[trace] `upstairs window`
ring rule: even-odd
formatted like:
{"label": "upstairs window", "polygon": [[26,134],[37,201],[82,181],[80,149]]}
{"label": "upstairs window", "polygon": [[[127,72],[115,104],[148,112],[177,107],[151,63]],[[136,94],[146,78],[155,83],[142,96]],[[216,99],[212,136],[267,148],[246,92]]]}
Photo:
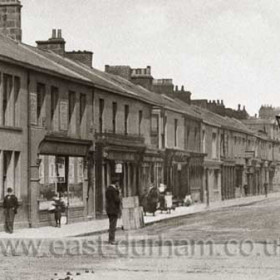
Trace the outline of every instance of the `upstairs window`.
{"label": "upstairs window", "polygon": [[217,135],[214,131],[212,134],[212,158],[215,159],[217,158]]}
{"label": "upstairs window", "polygon": [[99,132],[102,133],[103,131],[103,120],[104,104],[104,99],[99,99]]}
{"label": "upstairs window", "polygon": [[174,122],[174,144],[176,148],[178,145],[178,119],[175,119]]}
{"label": "upstairs window", "polygon": [[12,109],[13,105],[12,102],[12,86],[13,88],[12,76],[7,74],[4,74],[3,77],[3,105],[2,112],[3,125],[6,126],[12,126],[12,113],[13,115]]}
{"label": "upstairs window", "polygon": [[152,134],[158,134],[159,130],[159,116],[157,114],[153,114],[152,117],[151,122],[151,126]]}
{"label": "upstairs window", "polygon": [[204,129],[202,132],[202,152],[205,153],[206,153],[206,134]]}
{"label": "upstairs window", "polygon": [[86,110],[86,94],[81,93],[80,96],[80,123],[82,123],[84,119]]}
{"label": "upstairs window", "polygon": [[112,104],[112,125],[113,133],[116,133],[116,124],[117,108],[117,104],[118,103],[114,102]]}
{"label": "upstairs window", "polygon": [[124,124],[125,133],[127,136],[128,132],[128,125],[129,111],[129,105],[125,105],[124,109],[125,109]]}
{"label": "upstairs window", "polygon": [[54,130],[58,130],[59,126],[58,112],[58,108],[59,92],[57,87],[52,86],[51,89],[51,115],[52,127]]}
{"label": "upstairs window", "polygon": [[37,83],[37,124],[41,126],[45,125],[44,124],[44,112],[43,114],[44,108],[45,96],[46,92],[46,88],[45,84],[39,83]]}
{"label": "upstairs window", "polygon": [[14,79],[14,100],[15,112],[14,121],[14,125],[18,127],[20,126],[20,95],[21,81],[19,77],[15,76]]}
{"label": "upstairs window", "polygon": [[138,115],[138,134],[141,135],[141,131],[142,133],[141,128],[142,124],[143,114],[142,110],[139,110]]}
{"label": "upstairs window", "polygon": [[73,91],[69,91],[68,100],[68,120],[70,124],[72,118],[74,114],[76,101],[76,93]]}

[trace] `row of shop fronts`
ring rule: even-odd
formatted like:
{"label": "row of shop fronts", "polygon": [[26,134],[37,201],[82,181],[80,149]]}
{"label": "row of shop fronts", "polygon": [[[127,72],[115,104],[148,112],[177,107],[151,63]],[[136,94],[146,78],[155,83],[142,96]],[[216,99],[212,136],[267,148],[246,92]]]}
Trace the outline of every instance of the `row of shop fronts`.
{"label": "row of shop fronts", "polygon": [[[112,180],[118,178],[123,197],[137,196],[141,198],[152,184],[158,187],[162,184],[167,185],[167,191],[171,192],[175,200],[183,201],[186,196],[190,196],[195,203],[210,203],[215,201],[238,198],[244,196],[265,194],[265,189],[267,185],[267,191],[273,191],[273,181],[276,167],[274,163],[247,156],[247,159],[211,161],[205,159],[205,154],[193,153],[175,149],[151,150],[144,143],[144,139],[136,136],[127,136],[104,133],[96,135],[95,147],[91,147],[93,142],[81,143],[75,154],[65,154],[65,149],[61,146],[63,153],[52,154],[48,151],[47,144],[40,144],[41,151],[38,162],[39,187],[38,200],[38,213],[39,224],[48,223],[48,209],[55,193],[59,193],[65,200],[69,208],[67,215],[68,222],[72,222],[105,215],[105,190]],[[56,147],[58,151],[58,142]]]}

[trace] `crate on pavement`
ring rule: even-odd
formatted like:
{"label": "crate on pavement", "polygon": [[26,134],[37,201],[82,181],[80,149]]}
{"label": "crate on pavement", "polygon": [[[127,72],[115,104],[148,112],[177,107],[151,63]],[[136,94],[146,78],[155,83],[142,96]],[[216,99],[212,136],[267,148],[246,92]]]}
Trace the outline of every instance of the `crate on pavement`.
{"label": "crate on pavement", "polygon": [[125,197],[127,198],[123,198],[123,207],[122,214],[123,226],[125,230],[130,230],[137,229],[143,227],[144,227],[143,208],[139,206],[139,201],[138,197]]}
{"label": "crate on pavement", "polygon": [[123,197],[122,201],[122,205],[123,209],[130,208],[140,207],[139,206],[139,198],[136,196],[132,196],[134,197]]}

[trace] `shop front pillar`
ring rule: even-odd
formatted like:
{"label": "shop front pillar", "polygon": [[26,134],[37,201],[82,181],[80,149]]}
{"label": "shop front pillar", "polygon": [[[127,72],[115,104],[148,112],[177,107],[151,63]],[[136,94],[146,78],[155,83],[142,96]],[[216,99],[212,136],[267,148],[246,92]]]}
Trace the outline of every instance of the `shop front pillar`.
{"label": "shop front pillar", "polygon": [[4,154],[3,156],[3,151],[0,151],[0,200],[3,200],[4,187],[4,183],[3,179],[4,175],[3,162]]}
{"label": "shop front pillar", "polygon": [[30,195],[29,200],[29,204],[30,226],[33,227],[38,227],[39,223],[39,214],[38,216],[39,206],[38,202],[39,194],[39,165],[35,164],[30,166],[30,176],[31,174],[30,181],[30,186],[29,184],[30,189],[29,191]]}

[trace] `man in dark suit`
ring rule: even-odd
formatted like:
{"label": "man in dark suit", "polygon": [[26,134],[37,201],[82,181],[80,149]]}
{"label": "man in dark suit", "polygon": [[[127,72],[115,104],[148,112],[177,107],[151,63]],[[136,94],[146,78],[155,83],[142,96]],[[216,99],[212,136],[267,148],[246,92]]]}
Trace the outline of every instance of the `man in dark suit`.
{"label": "man in dark suit", "polygon": [[120,209],[121,203],[120,194],[117,186],[118,180],[114,179],[116,180],[112,180],[112,184],[109,185],[106,190],[106,210],[109,220],[109,243],[111,244],[115,244],[115,234],[117,223],[118,217],[120,213]]}
{"label": "man in dark suit", "polygon": [[7,194],[4,198],[3,205],[5,216],[5,228],[6,232],[11,233],[13,233],[13,227],[15,214],[17,214],[18,202],[18,201],[17,197],[13,194],[11,193],[13,192],[12,188],[8,188],[7,190]]}

